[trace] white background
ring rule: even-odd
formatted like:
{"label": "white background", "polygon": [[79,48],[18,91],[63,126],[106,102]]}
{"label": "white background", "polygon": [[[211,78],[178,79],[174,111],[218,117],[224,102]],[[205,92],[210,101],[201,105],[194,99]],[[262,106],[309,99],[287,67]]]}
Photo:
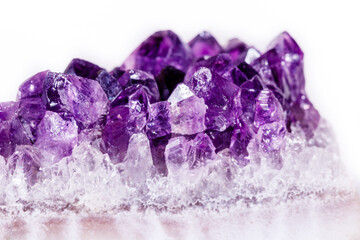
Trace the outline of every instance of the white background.
{"label": "white background", "polygon": [[156,30],[171,29],[178,33],[183,40],[187,42],[200,31],[207,30],[213,33],[221,43],[225,44],[228,38],[237,37],[263,50],[270,41],[279,33],[286,30],[295,38],[305,53],[305,70],[307,82],[306,88],[310,98],[323,116],[331,122],[338,140],[343,160],[350,173],[360,181],[360,70],[360,12],[360,5],[353,1],[284,1],[228,1],[224,0],[210,1],[161,1],[157,0],[139,1],[133,0],[128,2],[116,1],[8,1],[0,0],[0,101],[14,100],[19,84],[24,80],[37,72],[47,69],[62,72],[73,57],[83,58],[109,69],[121,64],[124,59],[139,43]]}

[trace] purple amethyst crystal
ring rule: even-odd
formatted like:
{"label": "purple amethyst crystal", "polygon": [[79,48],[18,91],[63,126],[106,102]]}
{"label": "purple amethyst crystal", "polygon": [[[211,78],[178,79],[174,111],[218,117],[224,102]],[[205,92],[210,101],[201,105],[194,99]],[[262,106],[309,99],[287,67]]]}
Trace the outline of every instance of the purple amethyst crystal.
{"label": "purple amethyst crystal", "polygon": [[253,123],[255,114],[255,101],[257,97],[263,88],[263,87],[259,79],[255,78],[254,80],[248,81],[241,85],[241,91],[240,98],[242,110],[243,113],[241,117],[245,122],[249,124]]}
{"label": "purple amethyst crystal", "polygon": [[0,104],[0,155],[7,157],[12,154],[17,144],[18,145],[27,145],[31,144],[31,141],[17,115],[19,104],[14,102],[5,102]]}
{"label": "purple amethyst crystal", "polygon": [[204,31],[199,34],[188,43],[190,47],[194,57],[196,58],[200,58],[204,56],[214,56],[218,54],[222,51],[222,48],[215,38],[208,32]]}
{"label": "purple amethyst crystal", "polygon": [[37,139],[34,145],[47,151],[55,156],[57,160],[70,155],[74,146],[77,144],[78,138],[78,127],[75,121],[72,117],[63,117],[57,113],[49,111],[46,111],[45,115],[39,124],[37,128]]}
{"label": "purple amethyst crystal", "polygon": [[43,96],[48,110],[59,112],[67,112],[73,116],[77,122],[79,122],[83,127],[87,127],[99,120],[99,118],[107,113],[109,102],[106,95],[98,83],[95,81],[72,75],[65,75],[65,74],[49,72],[44,82],[44,92]]}
{"label": "purple amethyst crystal", "polygon": [[133,93],[140,88],[144,88],[148,94],[150,103],[156,102],[160,100],[160,96],[158,87],[156,82],[152,74],[147,73],[143,71],[130,69],[130,70],[125,71],[117,81],[119,82],[122,89],[115,98],[112,102],[111,106],[115,106],[120,104],[120,102],[126,102],[125,98],[132,93]]}
{"label": "purple amethyst crystal", "polygon": [[228,75],[228,73],[235,67],[229,54],[224,53],[222,54],[216,55],[207,59],[200,60],[190,67],[185,77],[185,82],[188,82],[194,74],[196,72],[201,68],[204,67],[209,69],[213,72],[221,76]]}
{"label": "purple amethyst crystal", "polygon": [[231,140],[232,135],[235,127],[231,126],[224,131],[209,130],[205,131],[212,141],[215,148],[215,151],[216,153],[221,151],[227,148],[229,148]]}
{"label": "purple amethyst crystal", "polygon": [[231,57],[232,61],[237,62],[243,62],[245,59],[246,53],[248,48],[247,44],[236,38],[230,40],[229,41],[225,50]]}
{"label": "purple amethyst crystal", "polygon": [[36,133],[37,127],[40,122],[44,116],[46,111],[46,107],[41,98],[31,98],[27,99],[24,99],[20,101],[20,103],[18,111],[18,117],[24,129],[31,141],[31,142],[35,142],[36,138]]}
{"label": "purple amethyst crystal", "polygon": [[170,107],[170,103],[166,101],[161,101],[163,102],[158,102],[150,105],[148,122],[147,123],[146,128],[147,136],[151,139],[162,137],[163,137],[171,133],[170,114],[169,115]]}
{"label": "purple amethyst crystal", "polygon": [[315,108],[311,102],[309,100],[306,95],[301,94],[298,98],[297,100],[292,106],[290,110],[290,113],[288,117],[288,121],[299,122],[300,126],[303,130],[304,131],[307,138],[311,138],[319,123],[320,119],[321,118],[319,113]]}
{"label": "purple amethyst crystal", "polygon": [[235,126],[234,129],[229,149],[231,155],[241,167],[245,166],[250,162],[249,153],[247,149],[248,146],[252,138],[252,134],[250,129],[242,122],[241,122]]}
{"label": "purple amethyst crystal", "polygon": [[17,99],[20,100],[26,98],[41,97],[41,96],[43,92],[43,86],[44,80],[47,75],[48,71],[42,71],[44,72],[40,72],[35,75],[24,81],[19,88],[19,93],[18,91]]}
{"label": "purple amethyst crystal", "polygon": [[196,72],[194,74],[186,84],[188,85],[190,89],[194,92],[197,97],[204,98],[205,103],[208,107],[206,114],[206,125],[207,129],[213,130],[224,131],[228,127],[233,124],[234,124],[240,113],[239,110],[240,107],[237,100],[240,91],[239,87],[223,78],[209,69],[204,67],[202,67]]}
{"label": "purple amethyst crystal", "polygon": [[99,72],[103,70],[102,68],[97,65],[85,60],[81,59],[75,58],[69,64],[64,72],[64,74],[71,74],[82,77],[95,80],[99,74]]}
{"label": "purple amethyst crystal", "polygon": [[[210,177],[219,168],[246,167],[252,160],[253,154],[260,154],[260,162],[264,161],[274,169],[282,169],[286,140],[293,127],[300,126],[307,140],[312,139],[321,117],[306,94],[303,67],[303,52],[289,34],[284,32],[270,44],[267,51],[262,54],[255,48],[237,39],[231,40],[224,49],[210,33],[202,32],[185,45],[173,31],[159,31],[150,36],[136,48],[123,64],[110,72],[88,61],[74,58],[63,73],[44,71],[29,78],[20,86],[16,102],[0,103],[0,165],[5,161],[10,174],[23,174],[31,187],[41,178],[44,169],[51,167],[78,165],[88,154],[82,151],[92,151],[91,155],[102,156],[95,161],[92,156],[84,162],[84,171],[93,171],[106,165],[107,171],[113,169],[124,177],[125,183],[142,191],[148,178],[154,177],[155,172],[162,177],[169,175],[182,180],[185,173],[198,176],[201,170]],[[207,166],[208,172],[203,169]]]}
{"label": "purple amethyst crystal", "polygon": [[[171,103],[170,110],[170,119],[171,129],[172,133],[175,133],[185,135],[191,135],[197,133],[202,132],[206,130],[205,123],[205,116],[207,108],[203,98],[199,98],[192,93],[188,87],[184,84],[179,84],[170,97],[169,102]],[[178,98],[179,95],[182,98]]]}
{"label": "purple amethyst crystal", "polygon": [[107,117],[106,124],[104,127],[102,134],[102,138],[104,142],[104,147],[103,152],[108,153],[110,157],[113,162],[122,162],[126,154],[130,138],[133,133],[138,132],[133,127],[130,121],[131,116],[130,115],[130,109],[126,106],[116,106],[118,107],[111,108],[109,113]]}
{"label": "purple amethyst crystal", "polygon": [[188,163],[189,161],[189,167],[190,169],[194,169],[205,165],[207,161],[215,159],[216,155],[215,154],[215,148],[209,136],[204,133],[200,133],[195,136],[195,137],[191,142],[187,155]]}
{"label": "purple amethyst crystal", "polygon": [[69,64],[64,72],[66,74],[70,74],[78,76],[89,79],[96,80],[100,85],[110,100],[111,100],[118,94],[121,89],[119,82],[116,77],[109,73],[104,69],[93,63],[81,59],[75,58]]}
{"label": "purple amethyst crystal", "polygon": [[274,95],[271,90],[265,89],[267,90],[262,90],[258,95],[256,99],[255,108],[254,124],[256,128],[258,128],[263,125],[268,123],[284,121],[285,120],[285,116],[281,105],[278,100]]}
{"label": "purple amethyst crystal", "polygon": [[168,98],[179,83],[183,82],[185,76],[184,72],[175,68],[171,66],[166,66],[160,73],[156,78],[156,81],[159,88],[160,96],[162,101],[168,99]]}
{"label": "purple amethyst crystal", "polygon": [[[268,47],[269,50],[251,64],[257,70],[264,81],[267,85],[271,86],[275,84],[279,90],[274,91],[278,98],[284,98],[283,105],[288,114],[287,119],[288,131],[291,125],[299,121],[303,117],[290,117],[293,115],[290,109],[297,109],[297,116],[309,116],[306,123],[300,124],[306,133],[307,136],[311,136],[314,129],[316,129],[320,118],[318,113],[311,103],[305,96],[305,81],[303,69],[303,52],[295,41],[286,31],[276,37]],[[301,102],[307,102],[303,104],[310,107],[301,107]],[[308,108],[312,109],[306,113],[305,112]]]}
{"label": "purple amethyst crystal", "polygon": [[172,66],[182,71],[186,71],[188,67],[192,60],[191,55],[186,45],[184,45],[177,35],[173,32],[168,30],[169,31],[160,31],[155,33],[145,40],[126,60],[123,65],[123,69],[139,69],[150,73],[156,76],[160,73],[163,68],[167,66]]}
{"label": "purple amethyst crystal", "polygon": [[116,78],[110,74],[105,70],[101,70],[95,80],[98,82],[108,97],[108,98],[111,102],[122,89],[119,82],[117,78]]}
{"label": "purple amethyst crystal", "polygon": [[171,138],[171,134],[165,136],[152,139],[150,139],[150,147],[154,165],[158,174],[162,176],[166,176],[168,173],[168,169],[166,165],[165,156],[165,149],[168,143]]}
{"label": "purple amethyst crystal", "polygon": [[[14,147],[11,142],[11,127],[12,123],[16,117],[16,115],[15,114],[18,108],[18,103],[12,102],[2,102],[4,103],[0,103],[0,155],[7,157],[13,153]],[[20,123],[20,129],[22,129]]]}
{"label": "purple amethyst crystal", "polygon": [[233,61],[236,65],[245,62],[249,64],[251,63],[260,56],[260,52],[255,48],[254,47],[250,47],[240,40],[235,38],[230,40],[225,50],[231,57]]}

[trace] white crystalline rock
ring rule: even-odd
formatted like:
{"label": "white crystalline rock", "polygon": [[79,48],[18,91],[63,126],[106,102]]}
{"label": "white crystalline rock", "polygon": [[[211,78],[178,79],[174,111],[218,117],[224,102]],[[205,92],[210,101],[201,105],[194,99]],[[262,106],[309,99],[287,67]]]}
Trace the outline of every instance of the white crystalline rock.
{"label": "white crystalline rock", "polygon": [[0,190],[0,203],[3,202],[4,202],[5,195],[5,191],[6,181],[6,164],[5,160],[1,155],[0,158]]}
{"label": "white crystalline rock", "polygon": [[[309,199],[317,199],[324,202],[335,198],[333,196],[352,197],[355,191],[351,182],[345,174],[337,153],[337,148],[333,137],[326,123],[322,121],[313,138],[308,141],[300,128],[294,128],[292,132],[285,135],[286,146],[280,153],[283,163],[281,170],[270,167],[272,159],[258,151],[256,140],[249,142],[250,164],[244,167],[239,167],[236,161],[230,157],[229,149],[222,150],[203,166],[183,172],[179,178],[171,177],[172,165],[168,166],[170,172],[168,177],[154,174],[149,139],[142,133],[134,134],[130,140],[127,154],[124,162],[115,165],[110,161],[109,157],[88,142],[83,142],[75,147],[71,155],[50,166],[41,167],[38,176],[38,180],[33,186],[29,186],[23,173],[19,171],[12,175],[4,176],[4,159],[0,157],[0,179],[3,184],[0,188],[0,202],[9,209],[23,211],[24,204],[29,207],[43,211],[57,212],[70,211],[92,213],[119,212],[125,209],[151,208],[173,211],[189,206],[195,206],[202,209],[210,209],[228,208],[232,206],[240,208],[270,204],[274,205],[285,202]],[[183,161],[183,157],[190,152],[179,151],[179,161]],[[173,138],[167,147],[171,147],[177,138]]]}
{"label": "white crystalline rock", "polygon": [[131,185],[142,185],[149,179],[153,176],[154,172],[153,161],[151,153],[149,141],[147,137],[144,133],[139,133],[131,136],[129,143],[128,150],[122,165],[123,170],[123,174],[126,179],[126,182]]}

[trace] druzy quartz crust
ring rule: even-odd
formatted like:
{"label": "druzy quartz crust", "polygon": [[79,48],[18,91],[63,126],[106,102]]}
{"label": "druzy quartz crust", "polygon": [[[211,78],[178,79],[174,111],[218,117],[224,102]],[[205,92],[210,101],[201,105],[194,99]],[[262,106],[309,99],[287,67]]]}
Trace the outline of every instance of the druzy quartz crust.
{"label": "druzy quartz crust", "polygon": [[[304,54],[293,38],[285,31],[275,38],[264,53],[238,39],[231,39],[227,46],[223,46],[208,32],[201,32],[186,45],[173,31],[159,31],[150,36],[133,51],[123,64],[109,71],[93,63],[77,58],[72,60],[63,73],[58,73],[47,70],[30,77],[20,86],[16,101],[0,103],[0,179],[6,182],[8,187],[0,188],[0,203],[15,207],[20,202],[49,208],[55,204],[75,209],[121,209],[129,207],[154,207],[160,209],[177,209],[186,206],[218,206],[222,203],[233,204],[240,202],[246,205],[279,200],[288,200],[290,195],[305,196],[333,190],[324,190],[321,181],[331,181],[342,176],[337,157],[328,157],[327,162],[311,157],[310,149],[315,149],[318,155],[326,155],[333,148],[326,125],[306,93],[303,61]],[[313,184],[309,176],[310,171],[317,171],[319,181]],[[101,188],[102,198],[96,196]]]}

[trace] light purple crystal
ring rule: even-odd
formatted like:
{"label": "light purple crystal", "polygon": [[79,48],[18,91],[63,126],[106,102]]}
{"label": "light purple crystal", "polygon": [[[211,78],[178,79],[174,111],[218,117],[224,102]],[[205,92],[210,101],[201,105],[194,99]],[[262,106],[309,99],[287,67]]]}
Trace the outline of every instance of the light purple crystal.
{"label": "light purple crystal", "polygon": [[109,102],[106,95],[102,89],[98,82],[73,75],[65,75],[65,74],[49,72],[46,77],[44,84],[44,98],[46,102],[47,109],[58,112],[67,112],[73,116],[77,122],[81,124],[83,127],[87,127],[99,120],[101,116],[106,115],[108,110]]}
{"label": "light purple crystal", "polygon": [[230,148],[229,148],[231,156],[235,159],[239,166],[243,167],[247,165],[250,161],[249,153],[247,149],[248,146],[252,138],[253,134],[249,128],[245,123],[239,122],[234,128],[233,134],[231,138]]}
{"label": "light purple crystal", "polygon": [[203,133],[198,133],[193,140],[191,140],[189,149],[187,155],[187,160],[189,163],[189,169],[194,169],[203,166],[205,166],[208,161],[214,160],[216,156],[215,153],[215,148],[211,140],[207,134]]}
{"label": "light purple crystal", "polygon": [[177,175],[182,171],[186,169],[188,169],[187,157],[187,153],[189,149],[190,145],[189,143],[184,136],[179,136],[181,137],[175,137],[170,139],[169,143],[166,146],[165,152],[165,156],[166,164],[170,175]]}
{"label": "light purple crystal", "polygon": [[45,115],[39,124],[37,128],[37,139],[34,145],[47,151],[55,156],[57,161],[64,157],[69,156],[72,152],[73,147],[77,144],[78,140],[78,127],[75,120],[71,117],[63,117],[57,113],[49,111],[46,111]]}
{"label": "light purple crystal", "polygon": [[262,90],[258,95],[256,99],[255,108],[254,124],[256,128],[258,128],[263,125],[268,123],[284,121],[285,119],[285,115],[283,111],[282,107],[278,100],[274,95],[271,90],[265,89],[267,90]]}
{"label": "light purple crystal", "polygon": [[311,102],[309,100],[306,95],[301,94],[298,98],[296,102],[291,106],[289,117],[290,121],[299,122],[300,126],[304,131],[307,138],[311,138],[312,137],[314,132],[318,126],[320,119],[321,118],[319,113],[315,108]]}
{"label": "light purple crystal", "polygon": [[205,117],[207,106],[206,106],[203,98],[199,98],[192,93],[188,87],[184,84],[177,85],[177,87],[169,98],[170,106],[170,119],[171,129],[172,133],[175,133],[185,135],[191,135],[197,133],[202,132],[206,130],[205,121]]}
{"label": "light purple crystal", "polygon": [[17,149],[12,156],[9,157],[8,164],[8,170],[10,175],[14,174],[17,171],[23,173],[29,185],[31,185],[35,184],[37,180],[37,176],[40,170],[40,163],[42,156],[33,150],[34,147],[28,146],[18,146]]}

